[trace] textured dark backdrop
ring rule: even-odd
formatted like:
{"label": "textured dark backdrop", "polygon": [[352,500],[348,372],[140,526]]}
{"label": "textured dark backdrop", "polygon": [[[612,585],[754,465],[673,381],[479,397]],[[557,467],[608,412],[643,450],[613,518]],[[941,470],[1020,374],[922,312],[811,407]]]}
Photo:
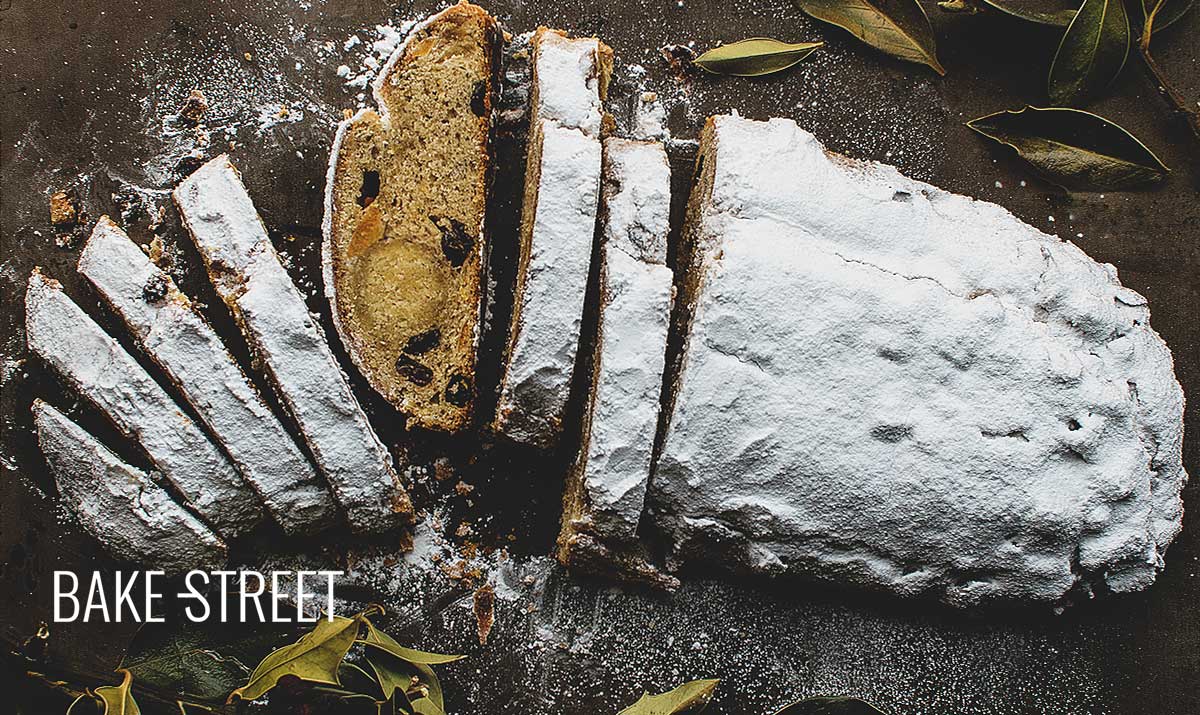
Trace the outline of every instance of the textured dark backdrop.
{"label": "textured dark backdrop", "polygon": [[[77,251],[55,247],[46,211],[52,189],[74,187],[90,217],[114,210],[111,194],[125,181],[154,189],[170,188],[170,149],[158,121],[195,85],[209,94],[213,116],[237,114],[275,97],[306,110],[299,120],[238,129],[232,156],[295,274],[313,295],[325,160],[335,121],[356,92],[333,72],[350,33],[414,15],[431,4],[366,0],[95,1],[91,0],[0,0],[3,111],[0,306],[4,359],[0,405],[0,633],[9,651],[50,618],[49,573],[55,568],[90,568],[107,563],[89,539],[56,517],[50,481],[31,434],[28,404],[40,393],[65,406],[74,402],[25,354],[22,331],[23,284],[33,264],[43,265],[91,310],[99,304],[72,275]],[[726,682],[715,710],[754,713],[799,694],[836,691],[866,695],[895,712],[1200,713],[1200,530],[1195,516],[1200,488],[1196,480],[1185,491],[1189,514],[1157,584],[1141,595],[1084,603],[1060,615],[1039,612],[961,616],[941,609],[793,585],[729,585],[698,581],[670,600],[627,595],[553,576],[549,626],[573,638],[586,630],[590,647],[572,647],[535,677],[511,655],[528,637],[529,622],[502,620],[490,647],[471,650],[471,669],[452,670],[447,683],[457,707],[473,712],[500,712],[519,702],[526,711],[595,712],[685,677],[720,675]],[[1018,160],[983,144],[961,122],[981,114],[1043,101],[1043,78],[1056,42],[1052,34],[998,17],[944,16],[928,2],[948,77],[893,61],[801,16],[785,0],[652,2],[514,1],[489,5],[511,31],[522,32],[543,23],[603,36],[621,60],[616,98],[637,94],[628,63],[645,65],[644,85],[661,92],[675,137],[693,139],[705,114],[735,109],[750,117],[792,116],[833,148],[856,157],[885,160],[950,190],[1000,203],[1034,225],[1075,241],[1093,257],[1117,265],[1124,283],[1149,297],[1154,325],[1173,349],[1178,375],[1190,397],[1199,393],[1200,225],[1200,152],[1169,116],[1135,58],[1098,110],[1136,133],[1175,171],[1164,184],[1144,192],[1068,196],[1031,177]],[[760,81],[703,78],[682,89],[656,53],[661,44],[695,42],[698,48],[751,36],[827,40],[829,46],[799,70]],[[546,553],[553,534],[557,484],[544,474],[541,489],[508,496],[494,488],[483,507],[508,513],[495,518],[495,531],[518,527],[517,552]],[[49,663],[98,677],[111,671],[131,630],[130,625],[52,627]],[[1195,11],[1159,40],[1159,59],[1187,96],[1200,97],[1200,11]],[[186,289],[212,301],[170,214],[163,238],[178,252]],[[1185,463],[1195,472],[1199,439],[1195,403],[1189,405]],[[631,670],[631,641],[655,640],[646,662]],[[386,410],[370,401],[375,422],[392,440],[399,438]],[[677,178],[687,178],[689,147],[672,149]],[[146,240],[145,216],[131,230]],[[213,308],[213,320],[228,330],[228,319]],[[607,622],[600,605],[619,604]],[[327,316],[327,307],[313,297],[311,307]],[[529,467],[512,454],[514,472]]]}

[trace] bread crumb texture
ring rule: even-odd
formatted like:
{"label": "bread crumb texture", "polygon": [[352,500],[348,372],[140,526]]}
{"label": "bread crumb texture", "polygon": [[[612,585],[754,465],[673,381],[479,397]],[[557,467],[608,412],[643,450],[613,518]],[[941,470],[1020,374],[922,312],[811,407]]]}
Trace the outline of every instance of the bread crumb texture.
{"label": "bread crumb texture", "polygon": [[487,238],[483,225],[488,172],[488,139],[493,87],[494,57],[500,40],[495,20],[479,7],[461,2],[415,28],[381,71],[374,86],[379,112],[364,109],[341,125],[333,151],[326,207],[325,279],[339,331],[352,358],[374,389],[408,416],[412,425],[455,432],[469,422],[476,397],[475,372]]}

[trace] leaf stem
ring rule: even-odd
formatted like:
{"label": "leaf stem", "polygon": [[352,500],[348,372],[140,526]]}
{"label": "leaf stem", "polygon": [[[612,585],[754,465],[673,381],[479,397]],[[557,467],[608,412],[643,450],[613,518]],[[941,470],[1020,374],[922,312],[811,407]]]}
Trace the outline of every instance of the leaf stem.
{"label": "leaf stem", "polygon": [[1159,87],[1161,92],[1173,106],[1175,113],[1183,116],[1197,141],[1200,141],[1200,110],[1168,82],[1164,72],[1152,55],[1150,49],[1154,21],[1159,11],[1165,4],[1167,0],[1158,0],[1153,9],[1147,14],[1139,44],[1140,53],[1145,66]]}

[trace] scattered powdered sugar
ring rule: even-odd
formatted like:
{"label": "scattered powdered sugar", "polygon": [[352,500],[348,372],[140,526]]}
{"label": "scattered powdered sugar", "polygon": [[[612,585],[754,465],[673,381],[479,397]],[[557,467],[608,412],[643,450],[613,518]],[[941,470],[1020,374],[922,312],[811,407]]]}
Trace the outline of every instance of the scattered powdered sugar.
{"label": "scattered powdered sugar", "polygon": [[[402,21],[398,24],[376,24],[373,31],[375,39],[368,44],[364,42],[358,33],[351,34],[341,45],[343,53],[352,53],[345,63],[338,66],[335,71],[338,77],[342,78],[347,86],[362,91],[356,98],[360,107],[367,106],[366,89],[379,70],[415,25],[417,19]],[[350,69],[352,63],[357,65],[357,70]]]}

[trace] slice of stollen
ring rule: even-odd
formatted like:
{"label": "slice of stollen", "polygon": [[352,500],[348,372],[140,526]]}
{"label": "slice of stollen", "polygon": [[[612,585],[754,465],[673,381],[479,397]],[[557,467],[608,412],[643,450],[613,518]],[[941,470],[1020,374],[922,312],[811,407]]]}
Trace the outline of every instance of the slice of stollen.
{"label": "slice of stollen", "polygon": [[117,559],[137,562],[173,575],[193,569],[212,570],[225,565],[228,552],[225,543],[194,516],[172,500],[170,496],[145,473],[128,465],[92,436],[52,406],[40,400],[35,400],[32,409],[40,447],[54,475],[61,502],[74,515],[81,526]]}
{"label": "slice of stollen", "polygon": [[624,576],[674,586],[674,579],[660,575],[639,554],[637,529],[643,510],[659,412],[673,292],[673,272],[666,264],[670,206],[670,166],[661,143],[636,141],[612,137],[604,139],[604,174],[601,204],[599,318],[590,378],[590,400],[584,412],[580,452],[568,476],[557,555],[562,563],[594,571],[616,571]]}
{"label": "slice of stollen", "polygon": [[294,419],[345,512],[352,529],[363,532],[377,532],[412,522],[412,503],[392,463],[391,455],[375,434],[335,358],[316,319],[308,311],[304,298],[288,276],[237,171],[224,154],[203,165],[176,188],[172,196],[197,247],[219,296],[225,302]]}
{"label": "slice of stollen", "polygon": [[602,106],[612,65],[612,50],[595,38],[573,39],[558,31],[539,28],[532,41],[533,85],[518,268],[506,360],[497,410],[496,429],[515,441],[541,447],[552,446],[560,434],[576,360],[593,243],[600,185]]}
{"label": "slice of stollen", "polygon": [[195,512],[225,538],[234,538],[255,526],[264,516],[260,499],[190,417],[184,413],[151,376],[125,350],[64,293],[60,285],[35,269],[30,278],[26,295],[26,335],[29,348],[82,396],[96,406],[120,431],[140,445],[161,475],[176,488]]}
{"label": "slice of stollen", "polygon": [[107,216],[100,218],[80,256],[78,269],[124,321],[142,348],[176,386],[252,487],[258,492],[274,518],[287,533],[306,533],[319,530],[337,520],[337,508],[326,486],[275,416],[271,413],[212,328],[172,280]]}
{"label": "slice of stollen", "polygon": [[470,423],[476,399],[476,363],[483,307],[488,238],[484,217],[490,173],[489,138],[495,81],[502,39],[495,19],[479,6],[462,2],[434,15],[413,29],[377,75],[373,88],[379,112],[366,108],[340,124],[332,148],[326,185],[323,254],[324,285],[338,333],[352,360],[374,389],[409,417],[408,425],[454,432]]}
{"label": "slice of stollen", "polygon": [[833,155],[790,120],[753,121],[724,115],[710,120],[701,137],[698,178],[685,223],[685,241],[694,258],[680,301],[695,308],[683,331],[682,370],[649,500],[654,520],[677,560],[698,559],[734,570],[816,577],[969,606],[995,601],[1057,601],[1073,589],[1130,592],[1150,585],[1181,522],[1183,398],[1166,345],[1150,327],[1146,299],[1120,284],[1114,267],[1093,261],[1079,248],[1027,225],[1002,208],[907,178],[894,168]]}

